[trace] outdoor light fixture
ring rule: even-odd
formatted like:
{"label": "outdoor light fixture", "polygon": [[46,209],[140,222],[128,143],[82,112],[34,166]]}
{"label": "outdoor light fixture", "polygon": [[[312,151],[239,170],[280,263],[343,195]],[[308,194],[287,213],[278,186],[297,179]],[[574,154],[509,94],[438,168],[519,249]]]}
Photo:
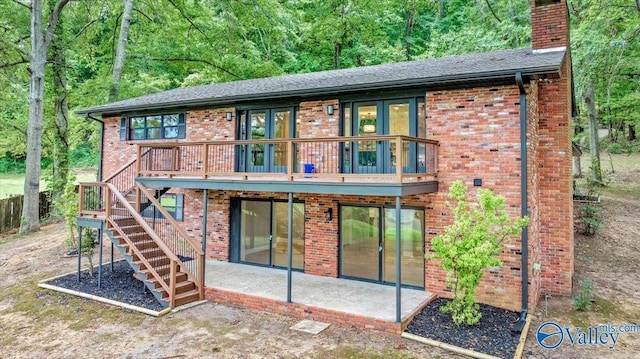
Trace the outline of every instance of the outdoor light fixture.
{"label": "outdoor light fixture", "polygon": [[332,105],[327,105],[327,114],[329,115],[333,115],[334,113],[334,106]]}
{"label": "outdoor light fixture", "polygon": [[232,112],[227,112],[226,115],[226,119],[227,121],[231,121],[233,116]]}
{"label": "outdoor light fixture", "polygon": [[364,124],[363,127],[362,131],[365,133],[375,133],[376,131],[376,126],[373,124]]}
{"label": "outdoor light fixture", "polygon": [[325,213],[325,216],[327,221],[331,221],[332,219],[332,208],[328,208],[324,213]]}

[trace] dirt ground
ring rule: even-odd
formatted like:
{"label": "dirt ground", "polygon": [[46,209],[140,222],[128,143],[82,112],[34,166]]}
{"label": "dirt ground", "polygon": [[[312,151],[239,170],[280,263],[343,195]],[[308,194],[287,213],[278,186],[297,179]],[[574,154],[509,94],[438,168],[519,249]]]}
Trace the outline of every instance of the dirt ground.
{"label": "dirt ground", "polygon": [[[612,160],[615,173],[611,173],[611,163],[607,155],[602,158],[602,168],[608,172],[605,177],[609,187],[603,188],[601,207],[604,220],[600,229],[591,237],[575,234],[575,262],[574,293],[578,292],[580,280],[590,280],[596,298],[590,311],[577,312],[573,307],[573,297],[548,297],[546,301],[543,292],[533,317],[524,353],[526,358],[640,358],[640,332],[621,333],[615,347],[611,349],[604,345],[571,345],[566,337],[558,348],[551,350],[541,347],[536,340],[536,331],[541,324],[552,321],[574,333],[576,327],[580,327],[584,333],[588,328],[603,324],[621,325],[626,324],[640,325],[640,155],[616,155]],[[588,164],[582,167],[588,169]]]}
{"label": "dirt ground", "polygon": [[267,313],[233,308],[209,302],[183,311],[156,318],[36,287],[39,280],[74,271],[77,258],[65,258],[64,254],[68,248],[63,242],[65,232],[63,224],[46,225],[38,234],[22,237],[16,236],[0,239],[0,307],[0,358],[200,358],[454,358],[452,354],[400,338],[393,338],[351,328],[330,327],[317,336],[289,330],[298,320]]}
{"label": "dirt ground", "polygon": [[[42,279],[73,271],[77,259],[63,257],[68,248],[64,243],[65,231],[63,224],[51,224],[35,235],[0,237],[0,358],[114,358],[444,358],[458,357],[445,351],[399,338],[393,338],[351,328],[330,327],[316,336],[289,330],[297,321],[291,318],[260,312],[227,307],[210,302],[184,311],[156,318],[38,288],[36,283]],[[640,333],[621,333],[616,347],[610,350],[601,345],[574,346],[564,343],[557,349],[547,350],[538,345],[535,337],[538,326],[547,321],[553,321],[563,326],[584,328],[601,324],[640,324],[640,262],[640,156],[621,156],[615,174],[610,174],[611,184],[603,196],[602,208],[605,220],[601,229],[593,238],[576,235],[576,281],[589,278],[592,282],[596,298],[592,311],[575,312],[570,297],[543,297],[535,311],[524,354],[524,358],[625,358],[640,357]]]}

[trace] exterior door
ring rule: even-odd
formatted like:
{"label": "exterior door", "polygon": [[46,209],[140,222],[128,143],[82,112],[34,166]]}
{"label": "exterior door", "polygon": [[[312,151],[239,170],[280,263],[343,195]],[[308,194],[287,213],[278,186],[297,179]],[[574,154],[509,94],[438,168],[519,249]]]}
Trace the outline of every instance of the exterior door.
{"label": "exterior door", "polygon": [[[415,118],[415,107],[412,100],[394,100],[390,101],[384,101],[384,107],[385,129],[385,134],[392,135],[397,135],[410,136],[415,133],[412,124],[411,118]],[[410,144],[404,143],[401,149],[397,149],[395,141],[385,141],[383,151],[385,158],[385,162],[384,173],[395,173],[399,151],[403,152],[403,167],[409,167],[410,159],[415,156],[415,151]],[[409,171],[410,168],[404,168]]]}
{"label": "exterior door", "polygon": [[[240,218],[232,218],[233,225],[238,226],[239,238],[232,239],[231,260],[235,262],[247,263],[273,267],[286,267],[288,263],[287,249],[288,245],[288,203],[265,200],[239,200],[239,210],[232,211],[232,215]],[[304,203],[293,203],[293,229],[292,268],[304,270]]]}
{"label": "exterior door", "polygon": [[[383,134],[382,117],[382,113],[380,104],[376,102],[370,103],[356,103],[354,107],[354,119],[352,132],[357,136],[371,136]],[[383,149],[380,145],[381,141],[358,141],[353,143],[353,157],[352,162],[354,165],[353,171],[357,173],[380,173],[382,154]]]}
{"label": "exterior door", "polygon": [[[388,135],[396,135],[415,136],[417,129],[416,121],[411,120],[416,118],[415,98],[371,102],[355,103],[353,107],[354,111],[353,121],[349,132],[357,136]],[[409,158],[415,157],[415,150],[408,144],[397,150],[395,141],[385,140],[381,141],[355,141],[349,146],[353,149],[352,156],[348,161],[353,164],[353,173],[395,173],[396,159],[398,155],[398,150],[402,152],[405,159],[404,167],[409,166]]]}
{"label": "exterior door", "polygon": [[[295,122],[292,117],[294,112],[292,108],[286,108],[282,109],[274,109],[254,110],[248,111],[242,132],[243,139],[250,140],[279,140],[291,138],[294,132]],[[286,153],[287,148],[286,143],[258,143],[245,146],[245,153],[242,165],[243,170],[249,172],[286,172],[286,166],[287,162]]]}
{"label": "exterior door", "polygon": [[[340,276],[388,284],[395,283],[396,277],[396,232],[395,209],[390,208],[351,206],[341,206],[340,227]],[[424,233],[423,229],[424,217],[424,211],[416,209],[401,209],[401,284],[416,287],[424,287]]]}

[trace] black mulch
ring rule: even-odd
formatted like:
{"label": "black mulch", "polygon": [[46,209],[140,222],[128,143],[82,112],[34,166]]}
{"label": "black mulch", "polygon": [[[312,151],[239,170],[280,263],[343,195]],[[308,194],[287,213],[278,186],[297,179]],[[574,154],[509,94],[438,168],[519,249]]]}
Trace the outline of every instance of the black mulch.
{"label": "black mulch", "polygon": [[471,326],[459,326],[453,323],[450,314],[441,312],[440,307],[447,303],[449,299],[437,298],[426,306],[412,321],[407,328],[406,331],[412,334],[483,353],[503,358],[511,358],[515,355],[515,351],[519,341],[519,335],[511,332],[512,327],[519,317],[518,313],[481,304],[480,309],[482,316],[478,324]]}
{"label": "black mulch", "polygon": [[81,278],[79,284],[77,281],[77,272],[48,282],[47,284],[94,295],[101,297],[136,306],[156,311],[162,311],[164,308],[144,285],[143,283],[134,277],[134,271],[126,261],[119,261],[114,263],[114,271],[112,272],[110,263],[103,266],[101,284],[101,288],[97,287],[98,276],[97,267],[93,276],[89,276],[88,271],[84,269],[81,273]]}

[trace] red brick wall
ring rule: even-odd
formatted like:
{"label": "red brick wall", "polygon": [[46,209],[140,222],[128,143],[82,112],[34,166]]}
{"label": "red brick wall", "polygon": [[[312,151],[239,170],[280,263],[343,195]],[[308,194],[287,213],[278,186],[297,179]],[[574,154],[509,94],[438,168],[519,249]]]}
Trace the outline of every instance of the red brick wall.
{"label": "red brick wall", "polygon": [[[539,86],[539,125],[540,207],[540,235],[542,271],[541,294],[570,294],[574,269],[573,205],[572,200],[572,157],[570,121],[570,82],[567,78],[571,75],[557,79],[540,81]],[[567,62],[563,66],[563,74],[567,74],[569,70]]]}
{"label": "red brick wall", "polygon": [[[540,253],[541,273],[541,294],[567,294],[571,292],[574,262],[573,214],[572,197],[571,132],[570,126],[571,116],[571,81],[570,52],[567,51],[560,78],[540,80],[538,93],[539,143],[538,159],[539,171]],[[569,51],[569,21],[566,0],[561,0],[555,4],[535,6],[536,0],[531,0],[532,29],[532,45],[534,49],[541,49],[565,46]]]}
{"label": "red brick wall", "polygon": [[[426,96],[427,118],[427,129],[429,138],[440,141],[439,156],[439,192],[433,195],[433,210],[427,211],[427,249],[431,250],[429,242],[434,236],[444,234],[444,227],[452,223],[452,215],[445,204],[449,187],[455,180],[462,180],[469,189],[469,197],[474,198],[477,192],[473,184],[473,178],[483,179],[482,188],[489,189],[505,197],[509,213],[513,219],[520,215],[520,111],[518,86],[507,86],[428,92]],[[521,266],[521,244],[519,236],[507,241],[500,256],[504,266],[488,270],[479,286],[476,298],[481,302],[513,310],[520,310]],[[452,296],[446,287],[444,272],[434,260],[426,262],[426,289],[446,297]]]}
{"label": "red brick wall", "polygon": [[560,0],[556,3],[544,5],[536,5],[536,3],[547,3],[550,1],[531,0],[532,47],[535,49],[541,49],[567,46],[569,43],[569,18],[567,8],[566,0]]}
{"label": "red brick wall", "polygon": [[137,144],[154,143],[160,142],[169,143],[176,143],[188,141],[210,141],[235,140],[235,115],[232,121],[226,121],[226,112],[235,112],[235,108],[218,108],[220,109],[191,111],[187,112],[186,117],[186,139],[120,141],[120,117],[111,117],[102,119],[105,124],[103,150],[103,158],[102,167],[103,179],[112,174],[128,162],[136,158]]}

